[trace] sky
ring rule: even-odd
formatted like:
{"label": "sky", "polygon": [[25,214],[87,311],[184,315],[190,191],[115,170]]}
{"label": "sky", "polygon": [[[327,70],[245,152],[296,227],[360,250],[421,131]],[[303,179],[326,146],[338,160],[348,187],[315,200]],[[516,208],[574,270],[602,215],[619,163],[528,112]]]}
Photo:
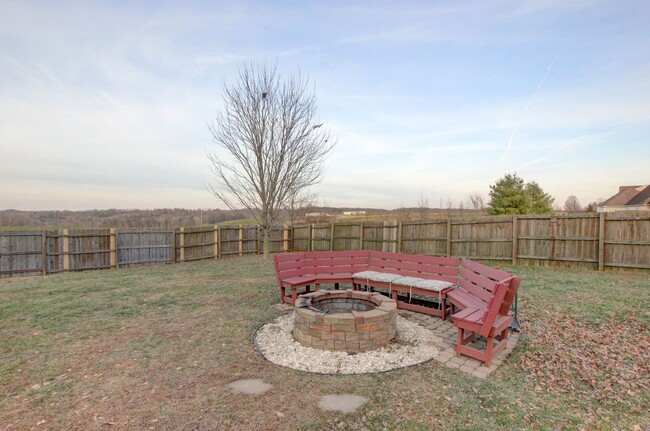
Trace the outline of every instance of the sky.
{"label": "sky", "polygon": [[216,150],[207,126],[222,107],[223,86],[234,85],[242,64],[274,62],[284,78],[298,71],[307,77],[316,94],[319,117],[337,139],[320,183],[314,187],[320,206],[394,208],[428,202],[430,207],[457,206],[475,192],[488,201],[490,186],[506,174],[515,172],[526,181],[536,181],[562,207],[568,195],[575,195],[583,205],[616,194],[620,185],[650,184],[650,1],[541,0],[537,1],[354,1],[84,2],[0,1],[0,209],[41,210],[131,208],[226,208],[206,188],[212,177],[206,153]]}

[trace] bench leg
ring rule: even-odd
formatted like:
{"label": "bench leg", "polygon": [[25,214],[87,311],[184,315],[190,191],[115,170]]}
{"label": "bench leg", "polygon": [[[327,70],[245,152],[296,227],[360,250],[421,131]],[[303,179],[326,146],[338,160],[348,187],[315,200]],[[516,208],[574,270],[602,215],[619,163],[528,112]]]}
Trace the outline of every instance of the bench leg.
{"label": "bench leg", "polygon": [[[466,337],[465,337],[463,328],[458,328],[458,339],[456,345],[456,350],[457,356],[464,355],[471,357],[483,362],[486,367],[490,366],[494,356],[501,352],[506,347],[507,341],[507,334],[503,333],[497,337],[493,336],[486,337],[486,347],[485,351],[479,350],[466,345],[474,340],[476,335],[473,333]],[[497,342],[495,346],[495,338]]]}
{"label": "bench leg", "polygon": [[298,295],[297,288],[292,287],[291,290],[291,295],[293,304],[295,305],[297,298]]}
{"label": "bench leg", "polygon": [[471,334],[466,337],[465,337],[463,328],[458,327],[458,333],[457,337],[456,350],[457,356],[460,356],[462,354],[463,346],[464,346],[475,340],[476,336],[476,334],[472,332]]}
{"label": "bench leg", "polygon": [[486,341],[485,367],[489,367],[491,363],[491,362],[494,352],[494,338],[492,337],[488,337]]}
{"label": "bench leg", "polygon": [[507,341],[509,334],[509,328],[506,328],[501,334],[495,335],[495,337],[499,342],[503,341],[507,342]]}

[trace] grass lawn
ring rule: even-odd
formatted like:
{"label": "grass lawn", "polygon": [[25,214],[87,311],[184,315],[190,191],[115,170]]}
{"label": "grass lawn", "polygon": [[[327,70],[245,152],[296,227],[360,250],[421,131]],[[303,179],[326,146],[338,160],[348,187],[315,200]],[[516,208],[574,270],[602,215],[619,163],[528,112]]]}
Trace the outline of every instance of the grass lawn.
{"label": "grass lawn", "polygon": [[[272,264],[256,256],[200,262],[0,280],[0,430],[27,429],[98,429],[301,430],[338,429],[452,430],[577,429],[648,430],[650,400],[650,278],[647,273],[621,273],[518,267],[512,269],[523,278],[520,297],[522,336],[516,352],[487,380],[481,380],[433,362],[403,370],[355,376],[326,376],[299,372],[271,365],[254,350],[252,338],[256,328],[281,314]],[[369,402],[353,414],[323,412],[317,407],[320,396],[347,393],[368,397]],[[241,378],[261,378],[274,387],[259,397],[231,394],[224,385]]]}

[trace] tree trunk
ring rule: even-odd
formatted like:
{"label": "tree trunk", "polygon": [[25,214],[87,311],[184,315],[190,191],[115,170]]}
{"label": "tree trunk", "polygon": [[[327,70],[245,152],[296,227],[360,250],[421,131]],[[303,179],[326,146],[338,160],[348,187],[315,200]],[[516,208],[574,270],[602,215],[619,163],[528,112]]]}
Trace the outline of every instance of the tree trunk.
{"label": "tree trunk", "polygon": [[269,257],[269,251],[270,253],[269,246],[269,229],[267,228],[263,228],[263,259],[268,261]]}

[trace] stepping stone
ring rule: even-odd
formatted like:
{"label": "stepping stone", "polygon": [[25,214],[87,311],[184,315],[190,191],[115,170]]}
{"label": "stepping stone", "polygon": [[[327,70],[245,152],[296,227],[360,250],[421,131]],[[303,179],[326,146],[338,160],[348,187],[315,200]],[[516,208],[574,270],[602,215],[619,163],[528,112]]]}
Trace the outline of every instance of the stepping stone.
{"label": "stepping stone", "polygon": [[227,386],[230,391],[235,394],[239,394],[241,393],[249,395],[260,395],[266,392],[272,388],[273,386],[259,379],[243,379],[241,380],[235,381],[228,384]]}
{"label": "stepping stone", "polygon": [[322,397],[319,403],[319,407],[324,410],[333,411],[338,411],[344,413],[351,413],[360,407],[368,401],[368,399],[364,397],[353,395],[329,395]]}

